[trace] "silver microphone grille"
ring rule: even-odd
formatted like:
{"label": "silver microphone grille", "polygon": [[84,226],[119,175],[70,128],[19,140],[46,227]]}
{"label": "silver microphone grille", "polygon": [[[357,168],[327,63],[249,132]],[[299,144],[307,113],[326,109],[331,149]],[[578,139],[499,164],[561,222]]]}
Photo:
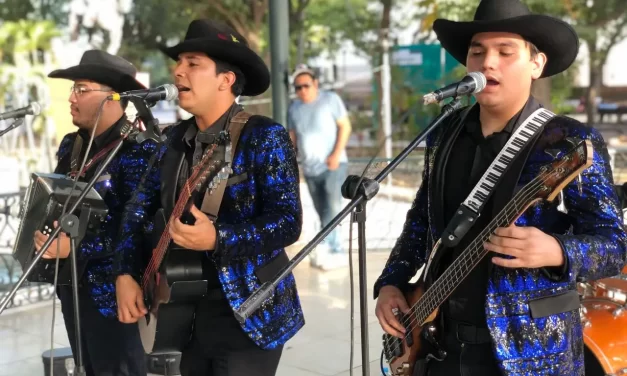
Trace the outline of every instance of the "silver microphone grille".
{"label": "silver microphone grille", "polygon": [[166,96],[165,100],[169,101],[174,100],[178,98],[178,89],[175,85],[171,84],[164,84],[162,87],[164,88],[166,92]]}
{"label": "silver microphone grille", "polygon": [[39,115],[41,111],[41,106],[36,102],[32,102],[30,105],[30,109],[29,113],[32,115]]}
{"label": "silver microphone grille", "polygon": [[476,84],[476,88],[475,89],[472,93],[477,93],[481,91],[485,88],[487,84],[487,80],[485,76],[485,75],[480,72],[471,72],[467,74],[474,80]]}

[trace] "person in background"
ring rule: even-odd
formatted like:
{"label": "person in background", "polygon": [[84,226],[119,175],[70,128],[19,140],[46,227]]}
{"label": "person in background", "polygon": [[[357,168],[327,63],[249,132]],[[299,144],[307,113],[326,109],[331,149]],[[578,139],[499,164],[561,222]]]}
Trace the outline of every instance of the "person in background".
{"label": "person in background", "polygon": [[[301,64],[293,75],[295,90],[298,98],[291,103],[288,109],[288,130],[293,143],[297,150],[302,171],[315,208],[320,218],[321,227],[326,226],[342,209],[341,187],[347,176],[347,163],[346,145],[351,132],[351,126],[346,108],[341,98],[334,92],[319,89],[319,82],[314,71]],[[324,270],[328,270],[348,265],[348,260],[342,248],[340,227],[336,227],[311,255],[311,266]]]}

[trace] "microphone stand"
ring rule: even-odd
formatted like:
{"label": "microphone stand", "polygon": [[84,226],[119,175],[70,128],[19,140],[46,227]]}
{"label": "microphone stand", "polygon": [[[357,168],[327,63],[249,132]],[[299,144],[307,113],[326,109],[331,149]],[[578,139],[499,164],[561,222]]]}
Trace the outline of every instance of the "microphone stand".
{"label": "microphone stand", "polygon": [[24,123],[24,118],[20,118],[16,120],[10,125],[10,126],[0,132],[0,137],[12,130],[20,126]]}
{"label": "microphone stand", "polygon": [[138,117],[142,120],[146,129],[145,131],[131,136],[132,140],[140,144],[149,139],[159,144],[166,140],[166,136],[161,134],[159,127],[158,119],[155,119],[146,102],[144,99],[138,96],[133,96],[126,98],[133,103],[138,113]]}
{"label": "microphone stand", "polygon": [[358,224],[358,241],[360,304],[361,330],[362,374],[369,375],[368,328],[366,257],[366,237],[365,233],[366,213],[366,203],[378,193],[379,185],[420,143],[426,139],[427,135],[456,110],[461,107],[461,99],[457,97],[442,108],[441,113],[394,159],[373,179],[365,178],[353,175],[348,176],[342,187],[342,195],[352,201],[297,254],[290,261],[282,270],[278,272],[272,280],[264,283],[233,313],[241,324],[256,311],[266,299],[272,295],[274,290],[281,280],[288,276],[297,265],[306,258],[309,253],[354,209],[356,209],[353,217]]}
{"label": "microphone stand", "polygon": [[[80,226],[79,219],[74,213],[105,170],[125,143],[119,142],[99,166],[92,178],[65,215],[59,220],[60,226],[56,227],[16,284],[4,298],[0,306],[0,315],[4,311],[18,290],[32,272],[39,261],[61,231],[68,233],[70,238],[70,254],[72,283],[75,326],[76,358],[75,376],[86,376],[83,359],[80,311],[79,306],[78,283],[76,253],[76,240],[83,237],[79,233]],[[161,133],[157,125],[155,130],[147,127],[146,131],[140,133],[128,123],[121,129],[121,139],[128,138],[132,140],[161,139]],[[136,106],[141,107],[150,114],[148,123],[155,124],[155,120],[145,104],[138,104],[134,102]],[[80,220],[88,220],[89,207],[82,207]]]}

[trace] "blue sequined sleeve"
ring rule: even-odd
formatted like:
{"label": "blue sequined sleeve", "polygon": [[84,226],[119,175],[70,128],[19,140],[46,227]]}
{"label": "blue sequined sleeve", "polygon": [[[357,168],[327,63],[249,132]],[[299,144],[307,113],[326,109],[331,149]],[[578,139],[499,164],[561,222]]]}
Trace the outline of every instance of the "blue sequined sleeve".
{"label": "blue sequined sleeve", "polygon": [[591,139],[594,149],[593,164],[581,174],[582,182],[582,194],[579,193],[576,182],[571,182],[564,190],[564,198],[569,217],[572,222],[572,234],[552,234],[558,240],[567,257],[567,270],[569,279],[573,281],[580,276],[592,280],[617,275],[625,262],[627,247],[627,239],[622,220],[622,213],[617,195],[614,189],[612,173],[609,163],[609,155],[602,136],[594,129],[589,128],[585,130],[591,134],[587,137]]}
{"label": "blue sequined sleeve", "polygon": [[254,177],[257,187],[258,196],[249,198],[256,201],[261,208],[260,213],[245,223],[231,224],[216,222],[217,244],[214,257],[220,257],[223,263],[233,257],[252,256],[273,251],[290,245],[297,241],[302,229],[302,209],[299,186],[299,172],[294,149],[288,133],[283,126],[276,124],[255,127],[250,136],[248,147],[252,147],[254,162]]}
{"label": "blue sequined sleeve", "polygon": [[[73,132],[75,133],[66,134],[59,145],[56,155],[57,159],[57,163],[58,162],[66,155],[70,153],[76,136],[77,136],[77,133]],[[58,168],[54,170],[57,171],[59,167],[59,166],[56,167]]]}
{"label": "blue sequined sleeve", "polygon": [[[145,230],[147,224],[151,221],[159,203],[159,190],[160,186],[159,159],[163,152],[162,148],[158,149],[157,145],[151,141],[147,141],[139,145],[133,145],[132,151],[124,155],[120,162],[121,166],[121,192],[131,195],[124,207],[120,226],[114,246],[115,256],[113,277],[123,274],[129,274],[138,279],[139,258],[151,250],[143,249],[147,245]],[[151,157],[160,150],[150,170],[147,174],[144,182],[140,187],[140,181],[146,170]]]}
{"label": "blue sequined sleeve", "polygon": [[427,255],[429,226],[428,219],[428,195],[429,157],[429,150],[425,149],[424,167],[421,185],[411,207],[407,213],[405,223],[401,234],[394,246],[382,273],[374,285],[374,299],[378,297],[380,288],[387,285],[395,286],[403,290],[410,280],[424,263]]}

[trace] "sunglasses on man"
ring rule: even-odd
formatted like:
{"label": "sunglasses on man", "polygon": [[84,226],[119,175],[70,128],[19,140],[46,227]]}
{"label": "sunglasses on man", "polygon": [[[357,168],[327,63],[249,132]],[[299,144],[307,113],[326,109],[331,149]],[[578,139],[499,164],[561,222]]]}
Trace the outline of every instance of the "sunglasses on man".
{"label": "sunglasses on man", "polygon": [[295,90],[298,91],[299,91],[304,88],[307,89],[311,87],[311,84],[304,84],[302,85],[295,85]]}

